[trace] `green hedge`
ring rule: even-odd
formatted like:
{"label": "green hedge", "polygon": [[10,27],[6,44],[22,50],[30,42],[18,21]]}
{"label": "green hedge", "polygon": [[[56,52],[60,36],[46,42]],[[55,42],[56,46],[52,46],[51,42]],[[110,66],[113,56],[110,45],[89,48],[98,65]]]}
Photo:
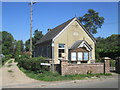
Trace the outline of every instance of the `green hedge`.
{"label": "green hedge", "polygon": [[20,54],[16,54],[15,57],[15,61],[18,62],[19,62],[20,59],[29,59],[30,57],[30,55],[22,54],[18,55]]}
{"label": "green hedge", "polygon": [[36,73],[41,73],[45,71],[48,71],[49,70],[48,66],[41,66],[40,63],[45,63],[45,61],[46,63],[45,58],[41,57],[27,58],[25,58],[21,57],[20,59],[19,57],[18,66],[30,71],[32,71]]}

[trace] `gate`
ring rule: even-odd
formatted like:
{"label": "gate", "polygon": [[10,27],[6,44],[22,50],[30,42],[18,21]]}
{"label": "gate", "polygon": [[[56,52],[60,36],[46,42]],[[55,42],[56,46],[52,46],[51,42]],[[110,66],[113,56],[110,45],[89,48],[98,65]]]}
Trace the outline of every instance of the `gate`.
{"label": "gate", "polygon": [[112,60],[111,58],[110,63],[110,71],[112,72],[116,72],[116,60]]}
{"label": "gate", "polygon": [[117,57],[116,60],[116,72],[120,74],[120,57]]}

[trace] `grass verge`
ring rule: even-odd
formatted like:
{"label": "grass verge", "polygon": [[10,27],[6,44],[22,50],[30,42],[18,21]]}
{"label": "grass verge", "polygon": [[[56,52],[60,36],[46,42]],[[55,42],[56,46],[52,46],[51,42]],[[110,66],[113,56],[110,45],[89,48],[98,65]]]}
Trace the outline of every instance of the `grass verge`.
{"label": "grass verge", "polygon": [[8,72],[14,72],[12,70],[8,70]]}
{"label": "grass verge", "polygon": [[57,81],[70,80],[80,80],[93,77],[96,76],[98,77],[103,76],[110,76],[113,74],[88,74],[82,75],[78,74],[74,75],[68,75],[62,76],[58,73],[57,72],[53,73],[51,72],[37,73],[37,74],[33,72],[25,70],[26,69],[21,68],[19,69],[27,75],[25,76],[27,76],[34,79],[38,80],[47,81]]}
{"label": "grass verge", "polygon": [[9,63],[8,64],[12,63],[12,60],[11,60],[7,62]]}

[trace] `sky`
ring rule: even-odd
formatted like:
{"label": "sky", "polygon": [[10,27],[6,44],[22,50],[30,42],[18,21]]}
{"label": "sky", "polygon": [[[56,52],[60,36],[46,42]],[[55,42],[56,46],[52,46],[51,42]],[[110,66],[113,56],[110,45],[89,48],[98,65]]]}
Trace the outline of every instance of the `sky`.
{"label": "sky", "polygon": [[[33,34],[36,29],[37,29],[43,32],[43,34],[46,34],[48,28],[52,28],[51,29],[76,16],[76,17],[83,16],[86,12],[87,14],[88,9],[94,9],[95,11],[99,12],[99,15],[105,18],[105,21],[101,29],[98,29],[98,33],[93,36],[96,37],[103,37],[105,38],[113,34],[118,34],[118,3],[116,2],[38,2],[33,5]],[[12,34],[15,40],[23,40],[24,42],[29,39],[30,35],[30,31],[29,33],[30,27],[30,8],[28,2],[2,2],[2,31],[6,31]]]}

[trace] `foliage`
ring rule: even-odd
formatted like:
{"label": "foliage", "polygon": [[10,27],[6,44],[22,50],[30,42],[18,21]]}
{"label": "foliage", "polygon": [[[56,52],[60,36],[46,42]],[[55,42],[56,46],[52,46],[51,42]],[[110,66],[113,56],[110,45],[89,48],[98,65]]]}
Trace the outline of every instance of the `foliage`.
{"label": "foliage", "polygon": [[8,63],[8,64],[12,63],[12,61],[11,59]]}
{"label": "foliage", "polygon": [[104,22],[104,17],[100,17],[99,14],[99,13],[92,9],[89,9],[87,13],[81,17],[79,17],[80,22],[84,25],[85,28],[93,34],[96,34],[97,33],[97,29],[100,28],[101,28],[101,27]]}
{"label": "foliage", "polygon": [[7,60],[5,57],[4,58],[0,58],[1,61],[2,59],[2,65],[4,65]]}
{"label": "foliage", "polygon": [[2,52],[4,55],[8,55],[9,54],[13,55],[14,45],[14,40],[13,36],[9,33],[5,31],[1,31],[3,32],[0,32],[1,35],[2,33],[2,40],[0,44],[1,46],[2,44]]}
{"label": "foliage", "polygon": [[13,56],[10,54],[9,55],[5,55],[5,57],[1,58],[2,62],[2,66],[3,65]]}
{"label": "foliage", "polygon": [[35,57],[33,58],[19,58],[18,65],[18,66],[23,68],[29,71],[32,71],[36,73],[42,73],[44,71],[48,70],[48,66],[41,66],[40,63],[42,63],[46,62],[45,59],[46,58],[40,57]]}
{"label": "foliage", "polygon": [[96,76],[98,77],[103,76],[110,76],[113,74],[84,74],[82,75],[78,74],[72,75],[68,75],[62,76],[57,72],[52,73],[51,71],[47,72],[39,73],[35,73],[31,71],[26,70],[22,68],[19,69],[24,72],[28,77],[38,80],[47,81],[56,81],[69,80],[79,80],[86,79],[86,77],[90,78]]}
{"label": "foliage", "polygon": [[96,47],[96,56],[97,60],[99,58],[105,57],[109,57],[113,59],[114,59],[119,56],[120,56],[120,46],[119,48],[120,44],[119,42],[120,40],[120,35],[118,34],[114,34],[106,38],[103,38],[99,37],[95,39],[97,40]]}
{"label": "foliage", "polygon": [[18,62],[19,62],[20,59],[29,59],[30,57],[30,55],[25,54],[21,54],[19,55],[15,55],[15,61]]}
{"label": "foliage", "polygon": [[114,60],[110,60],[110,65],[111,67],[115,67],[116,61]]}
{"label": "foliage", "polygon": [[[42,31],[36,30],[34,32],[34,37],[32,39],[32,47],[34,51],[35,45],[42,37],[43,36]],[[26,50],[27,51],[29,51],[30,45],[30,39],[29,39],[25,42]]]}
{"label": "foliage", "polygon": [[14,54],[15,60],[16,62],[22,54],[22,53],[24,50],[24,48],[22,40],[18,40],[17,42],[16,40],[15,48],[15,52],[14,50],[15,56]]}

